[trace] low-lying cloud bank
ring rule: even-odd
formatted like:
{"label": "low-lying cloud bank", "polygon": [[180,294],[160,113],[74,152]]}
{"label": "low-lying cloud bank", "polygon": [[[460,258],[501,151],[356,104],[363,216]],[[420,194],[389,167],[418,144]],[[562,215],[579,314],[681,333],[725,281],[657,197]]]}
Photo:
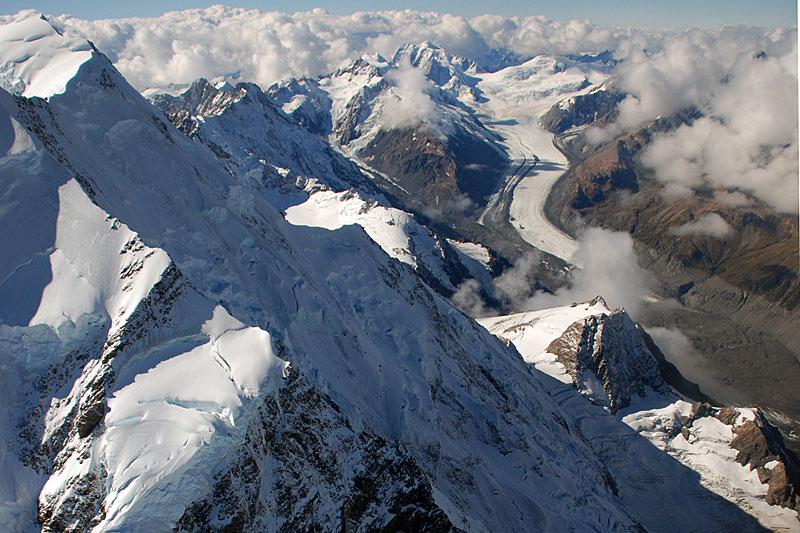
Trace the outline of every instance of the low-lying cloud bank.
{"label": "low-lying cloud bank", "polygon": [[545,53],[598,53],[608,49],[616,49],[629,40],[645,47],[655,40],[636,30],[598,27],[587,21],[553,22],[544,17],[508,17],[485,15],[468,20],[460,16],[430,12],[405,11],[360,12],[349,15],[332,15],[321,9],[296,13],[266,12],[217,5],[208,8],[169,12],[157,18],[136,18],[88,21],[64,15],[51,18],[69,30],[80,32],[106,54],[137,89],[189,83],[200,77],[236,76],[265,86],[288,77],[313,76],[328,73],[351,62],[364,53],[392,54],[401,45],[429,40],[453,54],[478,59],[494,48],[507,48],[523,56],[532,56]]}
{"label": "low-lying cloud bank", "polygon": [[709,31],[693,30],[664,36],[659,48],[653,51],[631,48],[616,70],[619,88],[628,93],[628,97],[620,103],[618,121],[603,131],[592,131],[595,140],[608,139],[624,131],[632,131],[659,117],[668,117],[682,111],[700,111],[702,118],[669,132],[658,135],[642,154],[642,162],[653,170],[657,178],[668,185],[668,197],[690,196],[697,188],[706,187],[744,191],[782,212],[798,213],[798,82],[797,29],[768,29],[727,27]]}
{"label": "low-lying cloud bank", "polygon": [[745,399],[738,393],[720,381],[713,369],[705,363],[705,359],[696,349],[689,338],[679,330],[654,326],[648,326],[647,331],[651,336],[668,361],[674,364],[685,378],[694,383],[698,384],[703,393],[720,402],[736,404],[746,403]]}
{"label": "low-lying cloud bank", "polygon": [[[575,262],[584,266],[573,271],[569,285],[558,290],[553,294],[542,292],[531,294],[532,274],[540,259],[535,253],[525,256],[510,269],[494,281],[494,295],[504,306],[513,311],[537,310],[579,302],[587,301],[599,295],[613,308],[624,307],[634,318],[639,314],[645,298],[651,291],[654,281],[650,274],[638,265],[632,239],[629,234],[597,228],[588,228],[581,237],[579,248],[573,258]],[[478,317],[498,314],[499,310],[488,307],[479,295],[479,285],[472,279],[461,285],[452,299],[457,306],[472,316]]]}

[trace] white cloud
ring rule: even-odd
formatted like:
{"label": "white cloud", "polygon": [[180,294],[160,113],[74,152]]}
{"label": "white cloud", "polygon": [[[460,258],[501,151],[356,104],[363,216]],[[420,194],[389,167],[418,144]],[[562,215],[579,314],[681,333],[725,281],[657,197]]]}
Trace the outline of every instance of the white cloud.
{"label": "white cloud", "polygon": [[[710,31],[695,30],[666,35],[659,49],[651,53],[632,48],[617,70],[618,86],[630,95],[620,104],[618,121],[609,132],[609,136],[623,130],[634,130],[647,121],[693,108],[700,110],[705,117],[670,132],[658,134],[642,155],[642,162],[654,171],[658,179],[671,186],[667,196],[682,196],[701,186],[745,191],[782,212],[798,213],[798,125],[797,30],[741,28],[725,28]],[[603,139],[595,131],[592,138]]]}
{"label": "white cloud", "polygon": [[633,245],[633,240],[629,234],[597,228],[588,228],[581,237],[578,249],[573,257],[574,262],[584,266],[572,272],[571,285],[558,290],[555,294],[538,293],[531,298],[524,305],[529,309],[540,309],[589,300],[597,295],[602,296],[611,307],[624,307],[634,318],[638,315],[645,297],[650,294],[653,283],[651,275],[639,265]]}
{"label": "white cloud", "polygon": [[[541,292],[531,295],[534,271],[540,260],[539,254],[533,253],[524,256],[494,281],[495,297],[512,311],[537,310],[587,301],[600,294],[611,307],[624,307],[634,318],[638,315],[645,297],[650,293],[654,282],[650,274],[638,265],[632,239],[629,234],[609,231],[599,228],[589,228],[582,235],[579,248],[574,256],[575,262],[585,266],[572,271],[570,284],[552,294]],[[496,309],[488,308],[479,296],[477,283],[465,282],[452,299],[457,306],[472,316],[479,317],[498,313]]]}
{"label": "white cloud", "polygon": [[514,264],[513,267],[507,270],[494,281],[495,292],[497,297],[509,305],[514,310],[523,310],[527,307],[532,285],[532,280],[531,276],[541,260],[541,256],[537,253],[533,252],[525,255]]}
{"label": "white cloud", "polygon": [[169,12],[157,18],[137,18],[87,21],[65,15],[53,18],[69,30],[81,33],[111,58],[128,80],[140,90],[150,87],[164,87],[171,83],[187,84],[199,77],[214,78],[233,75],[266,86],[289,77],[321,75],[345,65],[365,53],[392,54],[400,45],[430,40],[453,54],[474,58],[483,55],[492,47],[505,47],[523,55],[581,52],[595,53],[621,46],[629,40],[639,43],[650,42],[649,38],[633,30],[596,27],[587,21],[554,22],[542,17],[506,17],[486,15],[468,20],[459,16],[410,10],[354,13],[350,15],[332,15],[321,9],[290,14],[228,7],[217,5],[208,8]]}
{"label": "white cloud", "polygon": [[713,369],[709,368],[688,337],[678,330],[655,326],[647,326],[646,329],[665,356],[667,360],[676,366],[684,377],[694,383],[698,384],[703,392],[718,401],[736,403],[742,401],[739,395],[723,384],[717,378]]}
{"label": "white cloud", "polygon": [[[697,186],[743,191],[785,212],[798,212],[797,29],[730,27],[659,32],[594,26],[590,21],[556,22],[543,17],[507,17],[487,14],[467,20],[458,16],[411,10],[355,13],[338,17],[320,9],[291,14],[219,6],[171,12],[160,17],[88,21],[65,16],[55,18],[63,26],[92,40],[138,89],[190,83],[200,76],[213,79],[225,76],[267,86],[284,78],[326,74],[366,53],[390,54],[405,43],[430,40],[453,54],[476,58],[493,48],[507,48],[525,57],[545,53],[597,53],[610,48],[621,61],[616,69],[617,86],[630,95],[620,104],[618,121],[604,130],[589,130],[594,143],[609,140],[624,130],[636,129],[645,122],[695,107],[706,117],[667,134],[659,134],[642,159],[669,188],[666,196],[691,194]],[[420,102],[419,117],[427,117],[429,108],[421,92],[406,102]],[[402,74],[397,89],[420,88],[415,80],[402,81]]]}
{"label": "white cloud", "polygon": [[433,126],[438,122],[436,107],[428,92],[432,88],[430,83],[422,70],[412,66],[408,58],[404,57],[398,69],[392,70],[387,76],[394,85],[384,99],[382,120],[384,125],[391,129],[417,126],[421,123],[427,123]]}
{"label": "white cloud", "polygon": [[451,298],[451,302],[457,307],[470,316],[476,318],[490,316],[496,313],[494,309],[488,308],[480,294],[481,288],[479,282],[473,279],[468,279],[459,285],[456,291]]}
{"label": "white cloud", "polygon": [[693,235],[706,235],[721,239],[733,233],[733,228],[728,224],[726,220],[716,213],[708,213],[694,221],[683,224],[673,229],[673,233],[678,236]]}
{"label": "white cloud", "polygon": [[596,26],[587,20],[572,20],[568,22],[551,21],[544,16],[508,17],[497,15],[481,15],[470,20],[471,26],[476,29],[491,48],[507,48],[519,54],[533,56],[541,54],[590,53],[594,54],[615,49],[630,41],[646,46],[652,38],[637,30],[630,28],[611,28]]}
{"label": "white cloud", "polygon": [[719,202],[730,207],[738,207],[747,205],[751,203],[750,199],[744,194],[738,191],[733,191],[719,190],[714,192],[714,199]]}
{"label": "white cloud", "polygon": [[171,83],[186,84],[201,76],[209,78],[236,75],[242,80],[253,81],[263,86],[294,76],[313,76],[327,73],[347,64],[364,53],[392,54],[401,44],[431,39],[454,54],[475,55],[487,51],[487,45],[465,19],[451,15],[410,11],[382,12],[362,12],[342,16],[332,15],[321,9],[291,14],[234,8],[217,5],[208,8],[169,12],[157,18],[139,18],[87,21],[67,16],[55,17],[62,25],[85,36],[110,58],[131,83],[140,90],[150,87],[164,87]]}

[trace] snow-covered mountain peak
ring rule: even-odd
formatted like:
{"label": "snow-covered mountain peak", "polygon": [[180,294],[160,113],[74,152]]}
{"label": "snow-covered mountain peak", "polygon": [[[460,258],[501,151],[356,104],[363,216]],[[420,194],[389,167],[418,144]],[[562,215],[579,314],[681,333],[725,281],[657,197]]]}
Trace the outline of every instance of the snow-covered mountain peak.
{"label": "snow-covered mountain peak", "polygon": [[449,92],[455,96],[459,96],[461,91],[468,91],[478,83],[479,79],[467,74],[468,69],[474,70],[474,64],[470,59],[452,55],[428,40],[418,44],[412,43],[400,47],[393,56],[392,63],[397,66],[402,66],[406,61],[411,66],[422,71],[431,83]]}
{"label": "snow-covered mountain peak", "polygon": [[91,58],[94,52],[93,45],[84,39],[66,36],[41,13],[34,10],[25,10],[14,15],[0,16],[0,86],[10,92],[27,97],[35,97],[48,98],[53,95],[63,93],[68,82],[74,77],[81,65]]}
{"label": "snow-covered mountain peak", "polygon": [[385,59],[381,54],[364,54],[345,67],[336,70],[327,77],[334,78],[344,77],[350,81],[362,77],[371,78],[377,76],[382,76],[391,66],[390,62]]}

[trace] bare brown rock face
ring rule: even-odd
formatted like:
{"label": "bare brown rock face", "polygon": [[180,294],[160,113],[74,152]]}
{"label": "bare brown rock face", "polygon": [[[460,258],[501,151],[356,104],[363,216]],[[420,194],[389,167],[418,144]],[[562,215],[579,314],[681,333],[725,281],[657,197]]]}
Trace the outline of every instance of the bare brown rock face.
{"label": "bare brown rock face", "polygon": [[[589,393],[594,400],[607,405],[612,413],[629,405],[634,395],[644,396],[648,390],[663,390],[666,386],[659,371],[658,363],[645,344],[637,327],[625,311],[619,308],[610,315],[592,316],[575,322],[559,337],[548,346],[547,351],[556,355],[560,363],[564,365],[578,389]],[[594,379],[599,380],[607,398],[599,398],[596,391],[591,391],[590,381]]]}
{"label": "bare brown rock face", "polygon": [[738,451],[737,462],[744,465],[750,465],[750,469],[757,469],[760,481],[769,485],[766,500],[769,504],[790,508],[800,512],[800,496],[798,492],[800,485],[800,463],[795,455],[785,447],[779,431],[759,416],[755,422],[749,420],[733,429],[736,435],[730,446]]}
{"label": "bare brown rock face", "polygon": [[765,499],[767,503],[800,511],[800,497],[797,492],[800,487],[800,461],[796,455],[786,447],[779,430],[768,422],[760,411],[755,411],[756,415],[755,420],[748,419],[738,424],[740,411],[732,406],[715,407],[706,402],[698,402],[693,405],[691,414],[681,419],[680,424],[675,427],[673,434],[682,433],[688,440],[690,433],[690,429],[697,420],[708,417],[715,418],[732,428],[734,437],[729,446],[737,451],[736,461],[743,466],[749,466],[750,470],[756,470],[760,481],[769,485]]}
{"label": "bare brown rock face", "polygon": [[574,186],[573,198],[570,204],[573,209],[586,209],[612,198],[620,191],[627,191],[635,194],[639,189],[639,185],[631,156],[631,152],[625,143],[621,140],[616,143],[610,143],[600,150],[593,157],[582,164],[575,170],[573,188]]}
{"label": "bare brown rock face", "polygon": [[497,180],[508,165],[506,155],[493,144],[457,127],[455,133],[443,140],[429,130],[421,128],[383,130],[359,153],[370,165],[388,175],[395,177],[403,188],[420,196],[433,207],[442,206],[465,196],[477,204],[485,203],[484,198],[493,192],[497,184]]}

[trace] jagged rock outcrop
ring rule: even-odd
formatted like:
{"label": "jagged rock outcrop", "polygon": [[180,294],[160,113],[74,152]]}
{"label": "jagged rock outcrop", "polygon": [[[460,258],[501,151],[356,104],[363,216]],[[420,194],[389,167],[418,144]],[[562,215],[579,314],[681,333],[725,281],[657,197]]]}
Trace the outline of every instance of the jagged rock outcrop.
{"label": "jagged rock outcrop", "polygon": [[735,461],[751,470],[756,470],[760,481],[768,486],[765,499],[768,504],[781,506],[800,512],[800,461],[795,453],[787,449],[779,430],[768,421],[759,409],[745,409],[749,413],[743,417],[743,409],[732,406],[715,407],[705,402],[698,402],[693,405],[690,415],[683,417],[673,430],[672,435],[680,433],[687,440],[691,439],[691,429],[697,421],[708,417],[716,419],[731,428],[733,437],[729,444],[737,452]]}
{"label": "jagged rock outcrop", "polygon": [[219,115],[235,102],[241,99],[246,94],[246,90],[242,87],[233,88],[230,84],[219,89],[215,87],[204,78],[199,78],[186,91],[177,97],[161,93],[153,95],[151,100],[154,105],[166,113],[172,123],[184,134],[191,137],[196,133],[198,126],[196,117],[200,116],[204,117]]}
{"label": "jagged rock outcrop", "polygon": [[737,462],[758,471],[759,479],[769,487],[766,497],[768,504],[791,508],[800,513],[800,461],[794,453],[786,448],[779,431],[766,420],[760,412],[754,421],[748,420],[735,428],[735,437],[730,446],[737,450]]}
{"label": "jagged rock outcrop", "polygon": [[274,84],[267,89],[266,94],[276,102],[284,112],[296,121],[302,127],[312,133],[326,135],[332,131],[331,113],[332,101],[328,94],[319,87],[318,81],[308,78],[292,79]]}
{"label": "jagged rock outcrop", "polygon": [[548,131],[555,134],[562,133],[570,129],[592,123],[602,117],[615,114],[617,105],[625,96],[624,94],[613,90],[599,89],[586,94],[574,96],[553,106],[540,119],[540,124]]}
{"label": "jagged rock outcrop", "polygon": [[[482,323],[492,332],[516,346],[524,359],[553,377],[548,383],[554,397],[581,422],[581,431],[604,459],[619,488],[619,497],[625,501],[638,501],[646,511],[639,517],[646,528],[653,531],[702,530],[719,528],[763,532],[763,528],[794,531],[800,527],[794,510],[775,508],[775,498],[767,494],[782,493],[781,474],[783,467],[774,456],[761,454],[762,461],[754,463],[731,447],[739,430],[746,429],[750,420],[761,426],[764,419],[757,408],[713,407],[708,403],[689,403],[657,379],[640,385],[645,397],[614,413],[610,412],[608,394],[595,371],[587,370],[581,375],[575,369],[582,331],[593,317],[605,325],[612,314],[600,297],[590,301],[557,308],[482,319]],[[696,502],[686,501],[684,509],[688,514],[664,512],[661,506],[670,499],[683,500],[697,481],[719,496],[695,507]],[[621,358],[631,357],[632,366],[641,355],[641,349],[631,350],[613,341],[609,329],[608,346],[615,344]],[[642,328],[627,324],[628,338],[634,338],[633,330],[637,330],[652,353],[658,349]],[[731,513],[735,504],[757,518],[760,523]],[[777,483],[775,491],[764,485],[765,474],[775,475]],[[599,375],[613,375],[615,369],[606,361],[605,368]],[[554,339],[546,352],[544,341],[566,330],[565,334]],[[676,460],[664,462],[656,455],[664,452]],[[763,463],[770,469],[757,473],[751,469]],[[570,394],[576,385],[584,394]],[[657,363],[646,357],[651,370]],[[684,488],[674,493],[676,483]],[[687,473],[693,481],[683,478]],[[583,368],[594,364],[590,360]],[[636,346],[639,340],[627,345]]]}
{"label": "jagged rock outcrop", "polygon": [[[644,397],[648,390],[661,391],[667,387],[659,371],[658,363],[644,342],[635,323],[623,309],[617,309],[609,315],[594,315],[575,322],[558,338],[551,342],[547,348],[548,352],[554,354],[572,377],[576,387],[595,401],[608,407],[612,413],[628,406],[635,395]],[[597,390],[597,384],[601,385],[601,390]]]}

